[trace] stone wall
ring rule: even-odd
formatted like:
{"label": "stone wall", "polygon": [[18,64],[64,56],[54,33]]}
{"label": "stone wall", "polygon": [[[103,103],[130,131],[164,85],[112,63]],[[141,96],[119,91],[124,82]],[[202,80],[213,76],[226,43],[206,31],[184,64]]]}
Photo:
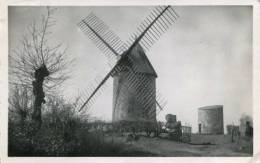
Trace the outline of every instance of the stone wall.
{"label": "stone wall", "polygon": [[[129,72],[125,71],[122,71],[114,76],[113,87],[113,122],[126,121],[147,121],[156,122],[156,99],[155,80],[155,76],[143,73],[137,73],[135,76],[140,80],[136,82],[141,83],[138,87],[130,86],[134,84],[133,80],[127,77]],[[146,98],[151,93],[152,99],[149,103]],[[150,81],[145,83],[143,79]],[[152,112],[154,114],[148,114]]]}
{"label": "stone wall", "polygon": [[198,113],[198,125],[201,124],[201,133],[204,134],[224,134],[223,119],[223,106],[221,105],[217,105],[213,106],[210,106],[199,108]]}

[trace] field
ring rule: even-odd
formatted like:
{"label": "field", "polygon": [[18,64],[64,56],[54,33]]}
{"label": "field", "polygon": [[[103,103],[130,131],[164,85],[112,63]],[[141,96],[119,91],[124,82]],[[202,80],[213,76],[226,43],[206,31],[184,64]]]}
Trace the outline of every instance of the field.
{"label": "field", "polygon": [[[192,140],[190,144],[179,142],[177,142],[166,139],[156,137],[152,138],[143,136],[140,136],[139,140],[126,141],[126,137],[118,136],[107,136],[105,141],[113,141],[120,142],[126,144],[127,149],[123,149],[129,152],[126,153],[131,153],[131,151],[141,151],[147,154],[143,156],[160,156],[171,157],[194,156],[236,156],[252,156],[252,150],[253,144],[252,139],[246,138],[244,137],[239,140],[237,139],[232,144],[230,135],[200,135],[192,134]],[[200,145],[204,143],[208,143],[209,144]]]}

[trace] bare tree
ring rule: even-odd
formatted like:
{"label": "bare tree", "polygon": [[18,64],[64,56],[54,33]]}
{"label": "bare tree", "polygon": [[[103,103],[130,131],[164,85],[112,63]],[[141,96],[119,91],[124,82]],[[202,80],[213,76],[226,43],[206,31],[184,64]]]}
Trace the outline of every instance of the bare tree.
{"label": "bare tree", "polygon": [[56,20],[52,17],[56,9],[47,7],[47,13],[41,17],[41,21],[37,22],[33,21],[32,25],[29,25],[26,32],[23,36],[21,40],[21,47],[12,51],[9,59],[10,63],[10,84],[16,84],[20,85],[27,86],[32,90],[34,96],[34,100],[32,117],[33,123],[35,126],[36,130],[40,129],[42,121],[41,116],[41,108],[45,101],[45,91],[52,91],[56,88],[69,77],[69,67],[73,60],[67,55],[66,50],[61,43],[53,44],[53,40],[51,37],[52,32],[50,31],[52,26],[56,25]]}
{"label": "bare tree", "polygon": [[[30,93],[28,92],[28,88],[23,86],[17,87],[19,86],[15,86],[11,91],[12,93],[9,98],[9,116],[13,117],[11,116],[17,117],[18,115],[19,124],[22,130],[24,127],[25,122],[29,115],[31,110],[31,106]],[[17,120],[17,119],[18,118],[14,119]]]}

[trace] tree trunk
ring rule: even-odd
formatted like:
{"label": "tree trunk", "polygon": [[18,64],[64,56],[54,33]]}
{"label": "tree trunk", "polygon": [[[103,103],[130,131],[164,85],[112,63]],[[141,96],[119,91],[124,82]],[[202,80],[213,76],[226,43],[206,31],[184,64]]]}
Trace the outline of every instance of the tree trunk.
{"label": "tree trunk", "polygon": [[44,97],[45,97],[44,91],[43,90],[43,86],[44,78],[48,76],[49,75],[49,71],[47,69],[45,65],[43,65],[35,71],[34,75],[35,77],[35,81],[33,81],[33,93],[35,97],[34,104],[34,108],[32,116],[32,118],[34,130],[36,132],[40,129],[42,124],[41,111],[42,104],[45,103]]}

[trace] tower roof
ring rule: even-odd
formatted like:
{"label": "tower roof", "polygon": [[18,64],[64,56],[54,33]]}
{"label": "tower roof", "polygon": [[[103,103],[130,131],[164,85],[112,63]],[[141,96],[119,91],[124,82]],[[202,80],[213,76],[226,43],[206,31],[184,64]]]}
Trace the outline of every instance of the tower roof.
{"label": "tower roof", "polygon": [[198,109],[202,110],[215,109],[223,108],[223,105],[210,105],[212,106],[207,106],[201,107]]}
{"label": "tower roof", "polygon": [[128,56],[133,62],[134,66],[135,64],[136,70],[136,71],[142,73],[146,73],[154,76],[157,77],[157,74],[154,69],[152,65],[149,60],[140,44],[135,44],[137,45],[133,48]]}

